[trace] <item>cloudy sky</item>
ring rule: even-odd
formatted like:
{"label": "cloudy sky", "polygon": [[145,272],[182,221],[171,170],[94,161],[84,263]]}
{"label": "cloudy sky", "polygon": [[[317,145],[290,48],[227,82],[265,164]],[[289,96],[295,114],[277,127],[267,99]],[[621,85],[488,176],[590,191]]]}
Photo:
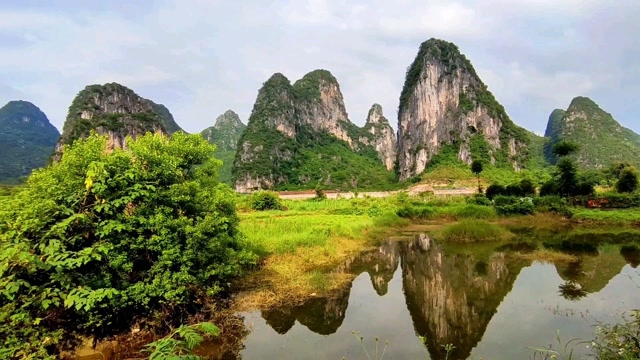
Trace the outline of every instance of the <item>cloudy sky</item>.
{"label": "cloudy sky", "polygon": [[183,128],[190,132],[198,132],[213,123],[217,115],[228,109],[236,110],[246,124],[259,87],[273,72],[282,72],[293,82],[315,68],[329,69],[340,82],[351,121],[363,125],[369,107],[375,102],[382,104],[386,115],[396,128],[398,100],[406,68],[412,61],[421,42],[433,37],[455,42],[472,62],[479,74],[516,123],[541,134],[544,130],[549,113],[555,108],[566,108],[573,97],[580,95],[591,97],[624,125],[640,133],[640,108],[636,102],[640,93],[640,1],[636,0],[359,0],[124,0],[99,1],[73,0],[3,0],[0,5],[0,102],[18,99],[32,101],[48,115],[54,125],[61,129],[69,105],[76,94],[87,84],[118,82],[128,86],[142,96],[166,105]]}

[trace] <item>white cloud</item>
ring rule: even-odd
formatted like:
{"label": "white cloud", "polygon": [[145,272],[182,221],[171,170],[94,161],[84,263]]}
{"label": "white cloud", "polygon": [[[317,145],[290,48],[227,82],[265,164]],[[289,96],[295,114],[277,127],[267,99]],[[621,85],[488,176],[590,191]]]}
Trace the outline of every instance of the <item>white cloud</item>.
{"label": "white cloud", "polygon": [[[566,107],[571,98],[578,95],[595,96],[597,101],[613,105],[636,100],[622,88],[640,87],[640,67],[635,60],[640,53],[640,40],[633,36],[640,28],[636,21],[640,3],[630,0],[612,3],[602,0],[523,0],[516,3],[506,0],[471,1],[419,0],[400,0],[393,2],[378,0],[280,0],[267,2],[255,0],[236,2],[221,0],[162,0],[145,2],[86,3],[65,6],[43,1],[41,8],[0,5],[0,40],[5,34],[20,44],[0,44],[0,75],[5,86],[0,86],[0,101],[8,101],[21,94],[41,107],[60,129],[75,93],[88,84],[119,81],[144,96],[165,104],[188,131],[195,132],[211,125],[218,114],[230,108],[238,112],[246,123],[260,85],[274,72],[283,72],[292,82],[316,68],[327,68],[337,77],[344,94],[348,112],[354,122],[362,124],[372,103],[381,103],[390,122],[395,126],[397,105],[406,67],[412,62],[421,41],[436,37],[455,42],[472,62],[485,82],[517,122],[533,130],[543,129],[549,112],[556,107]],[[639,113],[606,108],[627,126],[640,130],[635,120]]]}

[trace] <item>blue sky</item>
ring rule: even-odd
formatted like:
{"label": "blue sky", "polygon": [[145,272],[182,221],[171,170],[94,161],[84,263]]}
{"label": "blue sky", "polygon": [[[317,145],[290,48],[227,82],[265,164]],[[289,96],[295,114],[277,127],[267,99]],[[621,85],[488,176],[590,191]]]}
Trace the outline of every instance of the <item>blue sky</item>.
{"label": "blue sky", "polygon": [[317,68],[329,69],[340,82],[350,119],[361,126],[372,103],[381,103],[394,128],[397,123],[397,106],[406,68],[414,58],[421,42],[433,37],[455,42],[471,61],[479,74],[516,123],[538,133],[544,132],[548,116],[554,108],[566,108],[574,96],[589,96],[625,126],[640,133],[640,110],[637,103],[640,87],[640,0],[397,0],[393,2],[380,0],[219,0],[115,0],[102,2],[79,0],[7,0],[0,3],[0,102],[18,99],[32,101],[44,111],[55,126],[61,129],[69,105],[76,94],[88,84],[118,82],[131,88],[142,96],[167,106],[181,126],[191,133],[212,125],[218,115],[228,109],[236,110],[246,124],[260,86],[272,73],[281,72],[292,81]]}

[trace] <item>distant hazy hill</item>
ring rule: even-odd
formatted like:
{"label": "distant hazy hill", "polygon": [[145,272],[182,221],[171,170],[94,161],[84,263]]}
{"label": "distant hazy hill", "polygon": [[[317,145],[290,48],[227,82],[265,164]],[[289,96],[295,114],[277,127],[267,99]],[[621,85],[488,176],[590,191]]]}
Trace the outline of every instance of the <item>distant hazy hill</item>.
{"label": "distant hazy hill", "polygon": [[623,127],[608,113],[603,110],[593,101],[586,97],[575,97],[566,111],[558,109],[554,110],[550,116],[545,135],[550,140],[545,149],[545,155],[548,161],[552,163],[557,162],[551,150],[556,143],[562,140],[568,140],[576,143],[580,146],[580,150],[574,156],[581,166],[594,169],[606,167],[616,161],[627,161],[640,166],[640,136],[629,129]]}
{"label": "distant hazy hill", "polygon": [[44,166],[54,151],[56,143],[60,135],[58,131],[49,121],[46,115],[35,105],[26,101],[11,101],[0,109],[0,183],[15,183],[20,177],[29,175],[33,169]]}
{"label": "distant hazy hill", "polygon": [[238,141],[246,127],[241,121],[238,115],[230,109],[216,118],[215,125],[200,132],[202,136],[211,143],[217,146],[216,151],[214,156],[218,159],[223,161],[223,165],[220,171],[220,181],[227,183],[232,185],[232,169],[237,147]]}

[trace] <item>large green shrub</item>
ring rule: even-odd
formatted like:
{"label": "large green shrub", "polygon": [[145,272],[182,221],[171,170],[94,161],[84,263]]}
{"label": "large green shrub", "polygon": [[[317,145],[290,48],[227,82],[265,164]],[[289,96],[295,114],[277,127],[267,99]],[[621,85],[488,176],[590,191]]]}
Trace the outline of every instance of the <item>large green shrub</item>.
{"label": "large green shrub", "polygon": [[0,206],[0,349],[0,357],[19,358],[28,355],[38,358],[53,358],[61,340],[71,335],[102,336],[128,329],[133,323],[161,310],[168,312],[194,306],[205,297],[218,293],[232,277],[238,275],[244,262],[254,260],[240,247],[237,217],[232,189],[216,180],[221,162],[211,157],[213,148],[200,136],[177,132],[171,138],[150,134],[128,142],[128,150],[105,151],[106,138],[93,135],[66,148],[60,161],[33,173],[24,188]]}
{"label": "large green shrub", "polygon": [[639,184],[638,179],[638,174],[634,168],[630,167],[625,169],[621,172],[619,180],[616,184],[616,188],[618,192],[623,193],[631,193],[635,192],[638,188]]}
{"label": "large green shrub", "polygon": [[494,205],[496,212],[500,215],[506,216],[511,215],[529,215],[534,213],[534,204],[532,198],[523,198],[508,196],[496,196],[494,200]]}
{"label": "large green shrub", "polygon": [[283,210],[284,207],[277,193],[272,191],[263,190],[252,193],[250,199],[250,205],[253,210],[261,211],[270,210]]}

